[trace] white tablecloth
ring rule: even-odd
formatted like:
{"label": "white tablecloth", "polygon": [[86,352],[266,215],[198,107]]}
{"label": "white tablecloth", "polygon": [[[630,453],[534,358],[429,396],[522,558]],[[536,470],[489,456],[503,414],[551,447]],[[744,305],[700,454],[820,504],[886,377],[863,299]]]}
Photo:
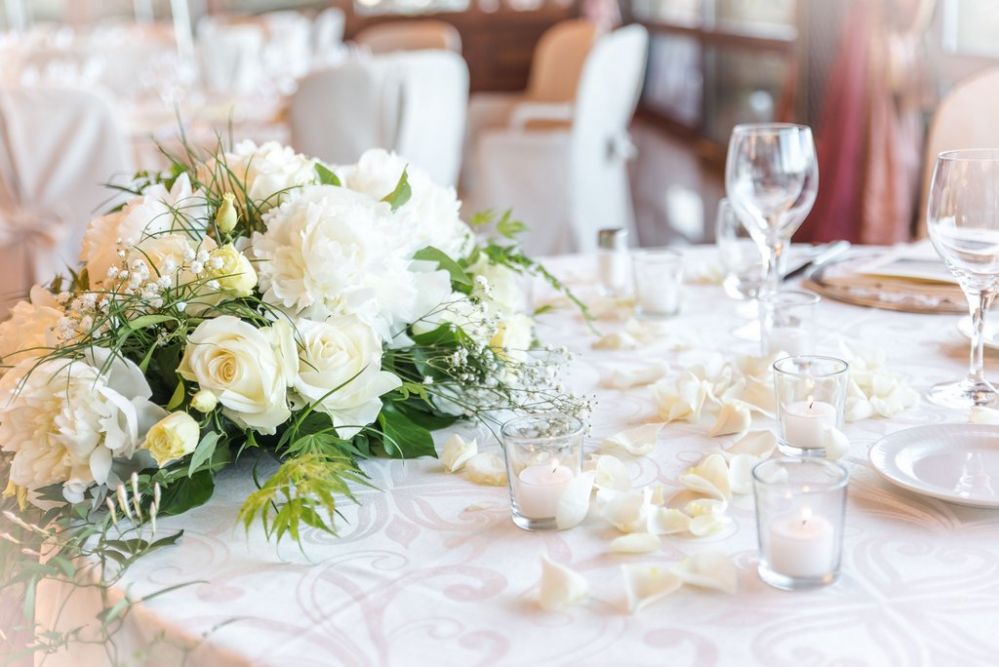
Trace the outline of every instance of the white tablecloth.
{"label": "white tablecloth", "polygon": [[[222,665],[628,665],[905,665],[909,666],[996,665],[999,656],[999,512],[965,508],[903,492],[880,480],[866,461],[868,447],[882,435],[914,424],[964,420],[967,416],[923,403],[892,420],[872,419],[847,426],[852,448],[845,461],[851,471],[843,575],[836,585],[809,592],[783,593],[761,583],[756,574],[756,539],[751,498],[736,503],[734,533],[707,541],[665,538],[661,552],[640,556],[613,555],[606,548],[615,530],[595,518],[568,532],[524,532],[511,523],[507,488],[484,487],[443,472],[437,460],[374,461],[364,464],[378,490],[359,491],[359,506],[345,506],[338,539],[312,530],[304,533],[304,553],[291,543],[273,546],[256,527],[247,534],[235,522],[240,501],[253,489],[246,464],[223,474],[210,504],[161,523],[162,531],[185,529],[181,543],[136,562],[126,577],[133,597],[182,582],[203,581],[155,599],[138,611],[118,636],[123,657],[154,638],[151,664],[167,664],[175,657],[166,644],[198,640],[187,664]],[[956,379],[964,372],[966,341],[955,331],[955,317],[898,314],[828,302],[820,306],[823,346],[829,350],[837,337],[859,339],[886,347],[893,368],[906,373],[920,392],[934,382]],[[568,345],[578,356],[571,383],[575,389],[599,394],[589,447],[622,428],[655,420],[650,389],[613,391],[596,388],[600,374],[616,365],[664,361],[676,367],[679,356],[654,345],[637,351],[592,351],[592,338],[577,315],[562,310],[542,317],[541,337]],[[736,596],[686,589],[632,617],[623,611],[620,566],[626,562],[670,563],[706,550],[727,552],[740,567],[740,588]],[[752,352],[753,347],[730,334],[742,321],[719,287],[689,287],[684,312],[674,325],[695,335],[707,350]],[[636,486],[658,480],[673,486],[680,472],[720,443],[705,436],[705,425],[675,424],[666,428],[653,455],[627,461]],[[532,601],[543,553],[574,568],[592,582],[592,597],[586,604],[563,613],[542,613]],[[550,264],[563,275],[592,275],[593,258],[567,258]],[[84,653],[76,649],[66,664],[88,664]],[[80,619],[94,614],[80,602]],[[42,613],[54,592],[42,594]],[[603,323],[607,332],[622,324]]]}

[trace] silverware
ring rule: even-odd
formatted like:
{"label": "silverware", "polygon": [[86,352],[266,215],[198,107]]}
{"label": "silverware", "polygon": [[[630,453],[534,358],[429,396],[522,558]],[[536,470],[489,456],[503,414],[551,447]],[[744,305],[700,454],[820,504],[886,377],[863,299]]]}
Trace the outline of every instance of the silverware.
{"label": "silverware", "polygon": [[814,270],[833,261],[841,256],[851,248],[851,244],[847,241],[838,241],[815,247],[811,256],[801,264],[788,271],[783,277],[785,281],[796,277],[810,270]]}

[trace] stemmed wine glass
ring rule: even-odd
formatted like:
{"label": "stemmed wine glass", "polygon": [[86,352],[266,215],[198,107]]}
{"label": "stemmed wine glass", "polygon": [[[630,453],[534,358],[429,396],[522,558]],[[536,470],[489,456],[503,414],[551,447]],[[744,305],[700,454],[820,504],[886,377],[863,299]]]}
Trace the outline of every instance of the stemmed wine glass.
{"label": "stemmed wine glass", "polygon": [[781,280],[781,257],[790,238],[804,220],[814,203],[818,185],[818,168],[811,130],[807,126],[783,123],[738,125],[734,128],[728,149],[726,164],[726,194],[766,261],[765,279],[760,289],[760,297],[778,292]]}
{"label": "stemmed wine glass", "polygon": [[935,403],[949,407],[962,408],[994,404],[997,397],[997,389],[985,379],[983,353],[985,316],[999,285],[999,149],[973,149],[943,152],[936,160],[927,209],[927,220],[929,235],[936,250],[958,281],[968,300],[973,324],[973,333],[968,376],[961,381],[939,384],[929,390],[927,398]]}

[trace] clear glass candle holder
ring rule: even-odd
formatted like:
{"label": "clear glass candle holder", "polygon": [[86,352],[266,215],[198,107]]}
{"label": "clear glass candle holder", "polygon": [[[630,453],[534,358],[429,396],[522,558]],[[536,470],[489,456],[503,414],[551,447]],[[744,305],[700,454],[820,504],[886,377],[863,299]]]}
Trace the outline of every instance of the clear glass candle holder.
{"label": "clear glass candle holder", "polygon": [[781,353],[792,355],[813,354],[816,332],[815,322],[817,306],[821,300],[819,296],[810,292],[794,290],[785,290],[774,294],[761,295],[759,299],[760,313],[762,353],[766,356]]}
{"label": "clear glass candle holder", "polygon": [[638,315],[645,318],[660,319],[671,317],[679,313],[681,306],[683,271],[683,256],[679,251],[667,249],[635,251],[632,255],[636,309]]}
{"label": "clear glass candle holder", "polygon": [[559,413],[542,413],[514,418],[503,425],[501,433],[507,468],[514,524],[526,530],[556,529],[556,515],[559,501],[572,479],[582,472],[584,424],[577,418]]}
{"label": "clear glass candle holder", "polygon": [[834,357],[799,355],[778,359],[773,366],[778,413],[779,431],[778,446],[785,455],[825,457],[831,431],[842,428],[848,385],[848,362]]}
{"label": "clear glass candle holder", "polygon": [[837,462],[815,458],[777,458],[763,461],[753,468],[753,479],[759,551],[759,575],[765,583],[783,590],[795,590],[827,585],[837,580],[841,569],[843,530],[849,471]]}

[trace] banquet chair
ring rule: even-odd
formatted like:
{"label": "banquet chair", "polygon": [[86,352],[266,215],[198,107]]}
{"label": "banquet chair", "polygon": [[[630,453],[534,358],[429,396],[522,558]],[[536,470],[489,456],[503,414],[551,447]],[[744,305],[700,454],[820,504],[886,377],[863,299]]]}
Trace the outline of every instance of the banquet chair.
{"label": "banquet chair", "polygon": [[198,22],[197,43],[200,69],[203,83],[212,91],[228,93],[250,93],[255,91],[261,83],[263,75],[263,52],[266,34],[262,25],[251,23],[229,24],[206,15]]}
{"label": "banquet chair", "polygon": [[79,89],[9,88],[0,90],[0,277],[0,317],[36,283],[46,282],[78,261],[84,232],[88,221],[114,200],[114,193],[105,185],[132,172],[127,141],[110,106],[103,98]]}
{"label": "banquet chair", "polygon": [[[519,92],[481,92],[472,96],[469,104],[464,151],[462,182],[465,188],[473,187],[474,172],[471,159],[479,136],[487,129],[508,126],[518,110],[529,113],[534,117],[533,125],[567,125],[571,119],[571,108],[585,60],[597,38],[598,26],[593,22],[582,18],[559,22],[544,33],[534,50],[527,88]],[[545,119],[538,118],[544,112]]]}
{"label": "banquet chair", "polygon": [[918,220],[918,236],[926,237],[926,212],[931,182],[936,159],[939,153],[950,150],[974,148],[999,148],[999,126],[995,120],[999,113],[999,68],[994,68],[958,84],[943,98],[934,114],[930,125],[926,143],[920,212]]}
{"label": "banquet chair", "polygon": [[393,150],[426,171],[441,185],[454,185],[460,165],[465,110],[468,97],[468,70],[460,55],[445,51],[422,51],[389,54],[369,59],[348,61],[341,65],[316,71],[303,78],[290,101],[289,118],[292,145],[297,150],[335,164],[354,163],[366,149],[377,147]]}
{"label": "banquet chair", "polygon": [[440,20],[409,20],[382,23],[364,29],[356,36],[354,41],[370,50],[373,54],[381,54],[402,51],[435,50],[443,50],[461,53],[461,38],[456,28],[450,24]]}
{"label": "banquet chair", "polygon": [[345,27],[345,13],[341,8],[331,7],[320,12],[313,21],[312,32],[312,58],[314,63],[324,63],[337,56],[342,47]]}
{"label": "banquet chair", "polygon": [[568,128],[530,128],[531,116],[525,113],[507,127],[483,132],[474,155],[475,189],[465,194],[467,210],[512,208],[515,216],[531,228],[522,243],[526,252],[534,254],[553,254],[594,249],[598,228],[619,227],[633,230],[634,220],[626,161],[635,154],[627,130],[638,100],[644,76],[648,39],[646,29],[632,24],[599,39],[584,64]]}

